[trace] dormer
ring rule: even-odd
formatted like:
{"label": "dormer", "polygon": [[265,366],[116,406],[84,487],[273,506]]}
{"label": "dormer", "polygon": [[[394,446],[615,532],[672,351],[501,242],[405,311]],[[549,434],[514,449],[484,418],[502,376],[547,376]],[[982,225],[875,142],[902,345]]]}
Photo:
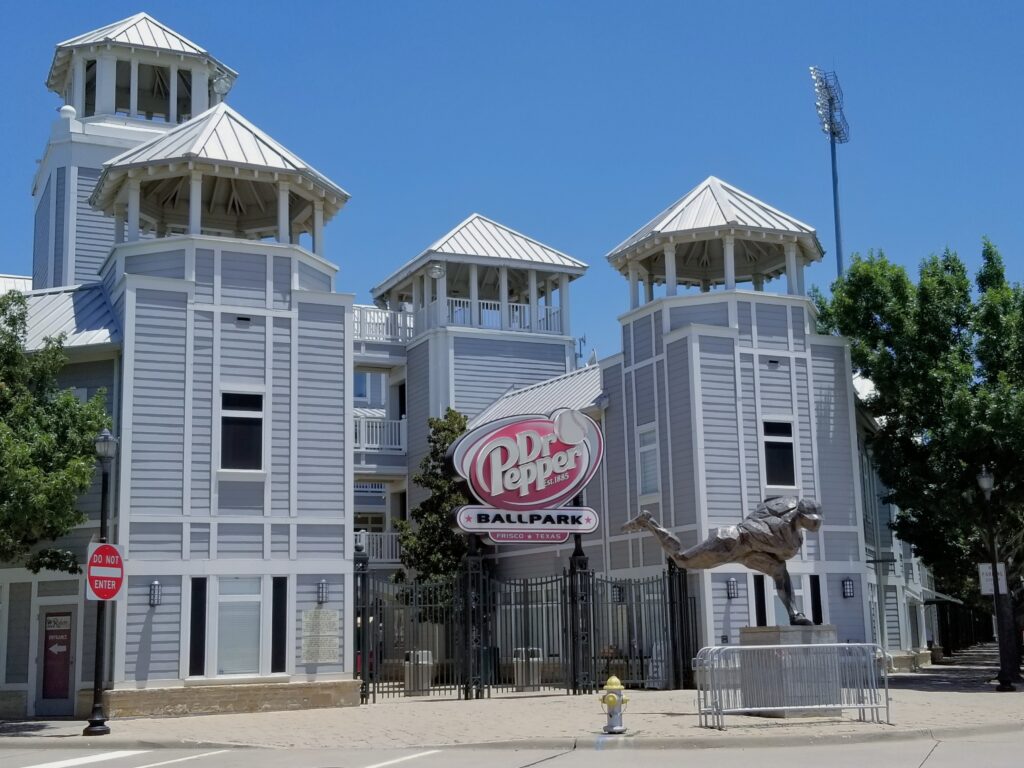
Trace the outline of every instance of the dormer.
{"label": "dormer", "polygon": [[731,291],[746,282],[756,291],[763,291],[765,282],[786,275],[786,294],[805,295],[803,276],[805,265],[822,258],[823,250],[813,228],[712,175],[641,228],[607,255],[609,263],[630,281],[630,310],[654,299],[656,286],[664,285],[664,296],[676,296],[680,290],[695,289],[705,293],[716,287]]}
{"label": "dormer", "polygon": [[79,119],[106,116],[118,116],[174,125],[185,121],[219,103],[230,90],[238,74],[217,60],[204,49],[145,13],[138,14],[58,44],[47,80],[47,87],[74,108]]}

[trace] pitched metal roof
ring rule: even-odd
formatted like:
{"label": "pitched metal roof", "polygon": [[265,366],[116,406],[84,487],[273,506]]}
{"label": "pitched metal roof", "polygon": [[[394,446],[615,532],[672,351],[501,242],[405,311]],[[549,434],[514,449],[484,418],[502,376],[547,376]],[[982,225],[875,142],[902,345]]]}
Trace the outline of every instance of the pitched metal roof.
{"label": "pitched metal roof", "polygon": [[499,261],[547,267],[553,271],[567,272],[579,276],[588,268],[585,263],[478,213],[473,213],[463,221],[406,264],[370,292],[375,296],[385,292],[433,259],[438,256],[477,257]]}
{"label": "pitched metal roof", "polygon": [[130,17],[58,43],[54,59],[47,81],[47,87],[59,93],[64,82],[72,48],[102,44],[110,44],[172,52],[182,55],[202,58],[211,62],[233,82],[237,73],[213,57],[204,49],[155,19],[143,11]]}
{"label": "pitched metal roof", "polygon": [[528,414],[547,414],[559,408],[569,408],[580,410],[596,406],[602,394],[602,382],[600,365],[593,364],[531,386],[510,390],[470,421],[469,429],[508,416]]}
{"label": "pitched metal roof", "polygon": [[120,344],[122,340],[121,328],[115,317],[106,292],[101,284],[96,283],[68,288],[28,292],[28,330],[25,348],[31,351],[41,349],[46,338],[65,333],[65,348],[77,348],[90,346]]}
{"label": "pitched metal roof", "polygon": [[790,234],[800,236],[815,236],[814,228],[786,214],[743,191],[711,175],[613,249],[607,257],[610,262],[621,257],[625,251],[651,237],[676,233],[731,228]]}
{"label": "pitched metal roof", "polygon": [[6,275],[0,274],[0,295],[12,291],[26,292],[31,290],[32,286],[32,278],[28,276]]}

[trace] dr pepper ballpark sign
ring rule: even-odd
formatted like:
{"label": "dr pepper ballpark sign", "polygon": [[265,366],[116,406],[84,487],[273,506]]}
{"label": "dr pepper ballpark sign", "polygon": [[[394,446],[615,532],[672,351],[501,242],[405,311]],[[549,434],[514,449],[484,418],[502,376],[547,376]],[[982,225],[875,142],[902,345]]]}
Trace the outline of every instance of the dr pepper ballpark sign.
{"label": "dr pepper ballpark sign", "polygon": [[476,428],[462,436],[452,447],[451,456],[456,472],[467,481],[472,494],[480,504],[464,506],[457,511],[458,525],[464,532],[489,535],[495,543],[565,542],[571,534],[592,532],[598,528],[598,516],[592,508],[564,506],[582,491],[596,473],[603,455],[603,437],[597,424],[586,415],[572,409],[560,409],[551,414],[507,417]]}

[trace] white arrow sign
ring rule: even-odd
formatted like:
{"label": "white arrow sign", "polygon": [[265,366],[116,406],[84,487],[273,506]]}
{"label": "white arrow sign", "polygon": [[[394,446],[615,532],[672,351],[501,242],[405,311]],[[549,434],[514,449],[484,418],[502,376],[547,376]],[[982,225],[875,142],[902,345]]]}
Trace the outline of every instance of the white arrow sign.
{"label": "white arrow sign", "polygon": [[66,645],[56,643],[48,648],[49,651],[55,654],[59,654],[64,652],[68,649]]}

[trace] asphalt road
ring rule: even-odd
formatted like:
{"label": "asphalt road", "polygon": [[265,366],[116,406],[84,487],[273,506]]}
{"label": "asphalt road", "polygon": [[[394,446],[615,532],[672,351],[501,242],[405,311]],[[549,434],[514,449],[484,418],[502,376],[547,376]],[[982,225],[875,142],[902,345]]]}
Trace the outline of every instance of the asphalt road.
{"label": "asphalt road", "polygon": [[549,768],[621,768],[622,764],[641,763],[646,768],[705,768],[790,768],[795,765],[826,765],[830,768],[939,768],[1020,768],[1024,749],[1024,732],[945,741],[917,740],[889,740],[860,744],[818,745],[798,747],[687,749],[661,749],[613,748],[605,750],[579,749],[571,751],[458,748],[428,749],[319,750],[221,749],[104,749],[99,741],[93,749],[21,748],[16,744],[0,742],[0,767],[9,768],[161,768],[168,765],[183,768],[389,768],[394,765],[403,768],[523,768],[540,765]]}

